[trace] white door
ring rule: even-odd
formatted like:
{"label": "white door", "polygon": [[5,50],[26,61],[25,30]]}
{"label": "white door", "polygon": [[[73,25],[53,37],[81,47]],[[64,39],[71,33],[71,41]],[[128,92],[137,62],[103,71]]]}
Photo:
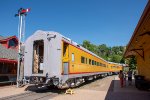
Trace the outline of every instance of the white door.
{"label": "white door", "polygon": [[68,62],[64,62],[63,65],[64,71],[64,75],[68,75],[68,64],[69,66]]}

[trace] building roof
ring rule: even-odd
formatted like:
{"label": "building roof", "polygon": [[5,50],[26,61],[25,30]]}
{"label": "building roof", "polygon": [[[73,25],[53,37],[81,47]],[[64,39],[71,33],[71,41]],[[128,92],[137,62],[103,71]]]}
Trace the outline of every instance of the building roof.
{"label": "building roof", "polygon": [[137,25],[131,38],[128,44],[125,52],[124,55],[125,58],[130,57],[134,55],[134,56],[136,55],[140,55],[144,60],[144,48],[149,47],[149,42],[150,28],[149,29],[150,25],[150,17],[149,19],[150,13],[150,0],[149,0],[146,6],[140,19]]}
{"label": "building roof", "polygon": [[4,37],[0,35],[0,40],[4,39]]}
{"label": "building roof", "polygon": [[18,38],[15,36],[10,36],[6,37],[0,36],[0,42],[3,41],[7,41],[11,39],[16,39],[17,43],[18,42]]}
{"label": "building roof", "polygon": [[17,51],[13,49],[8,49],[0,44],[0,60],[1,58],[4,59],[8,59],[17,60],[18,56],[17,58]]}
{"label": "building roof", "polygon": [[14,36],[9,36],[5,37],[0,35],[0,40],[4,40],[8,38],[12,37]]}

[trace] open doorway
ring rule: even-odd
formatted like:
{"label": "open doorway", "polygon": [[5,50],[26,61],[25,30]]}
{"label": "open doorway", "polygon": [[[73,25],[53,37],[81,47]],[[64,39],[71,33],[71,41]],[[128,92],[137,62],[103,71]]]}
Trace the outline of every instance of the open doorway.
{"label": "open doorway", "polygon": [[69,44],[64,42],[63,43],[63,74],[66,75],[67,75],[69,70],[68,71],[69,63]]}
{"label": "open doorway", "polygon": [[32,66],[33,72],[32,70],[33,74],[43,73],[43,65],[44,51],[44,41],[42,40],[36,40],[35,42],[34,40],[33,49],[33,68]]}

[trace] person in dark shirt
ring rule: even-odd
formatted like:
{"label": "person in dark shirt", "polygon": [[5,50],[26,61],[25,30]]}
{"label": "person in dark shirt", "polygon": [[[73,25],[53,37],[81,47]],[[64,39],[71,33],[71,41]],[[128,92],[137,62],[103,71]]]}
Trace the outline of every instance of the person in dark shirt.
{"label": "person in dark shirt", "polygon": [[132,85],[132,71],[130,69],[127,74],[128,74],[128,84],[131,85]]}

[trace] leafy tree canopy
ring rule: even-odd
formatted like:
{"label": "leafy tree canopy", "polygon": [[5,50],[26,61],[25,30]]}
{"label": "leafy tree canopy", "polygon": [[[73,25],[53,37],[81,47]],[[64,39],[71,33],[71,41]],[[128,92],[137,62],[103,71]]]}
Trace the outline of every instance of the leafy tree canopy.
{"label": "leafy tree canopy", "polygon": [[86,40],[85,39],[81,45],[85,48],[101,57],[106,60],[109,61],[118,63],[123,62],[124,62],[123,56],[124,50],[125,52],[124,46],[117,46],[109,47],[105,44],[95,45],[90,42],[91,41]]}

